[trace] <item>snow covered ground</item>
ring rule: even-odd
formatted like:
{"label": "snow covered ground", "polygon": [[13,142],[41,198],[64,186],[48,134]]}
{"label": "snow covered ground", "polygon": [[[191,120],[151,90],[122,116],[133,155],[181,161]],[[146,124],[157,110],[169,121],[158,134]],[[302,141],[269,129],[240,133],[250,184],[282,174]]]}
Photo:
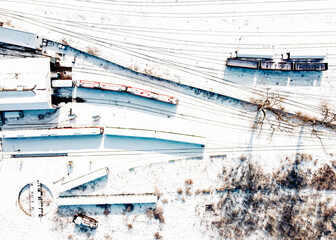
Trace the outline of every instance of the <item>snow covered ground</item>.
{"label": "snow covered ground", "polygon": [[[335,12],[331,1],[182,1],[134,1],[130,2],[108,1],[7,1],[1,1],[0,18],[6,26],[33,32],[48,39],[68,44],[91,55],[70,48],[58,49],[57,44],[45,46],[45,54],[54,55],[56,51],[64,54],[62,61],[73,67],[73,80],[96,80],[130,85],[177,97],[181,102],[176,106],[122,93],[80,88],[63,89],[58,93],[66,97],[78,97],[86,101],[62,104],[58,111],[25,111],[23,119],[10,121],[2,127],[7,130],[31,127],[43,128],[52,126],[141,128],[198,135],[206,138],[205,147],[194,144],[154,139],[104,135],[90,136],[2,139],[2,159],[0,163],[0,213],[1,239],[155,239],[228,239],[333,238],[335,234],[334,217],[335,164],[334,160],[336,140],[334,128],[335,86],[334,82],[335,60]],[[38,180],[47,186],[56,198],[58,191],[54,182],[69,174],[80,174],[106,166],[110,168],[108,177],[84,185],[66,194],[102,194],[155,192],[159,197],[157,204],[135,204],[132,212],[123,205],[57,207],[55,201],[53,210],[41,219],[26,216],[18,207],[18,193],[26,184]],[[238,49],[270,49],[278,56],[285,51],[312,50],[327,53],[328,72],[285,73],[225,68],[225,58]],[[72,223],[72,215],[82,212],[97,219],[100,226],[95,230],[82,229]],[[271,111],[264,105],[266,89],[268,89],[270,105],[278,109],[283,105],[292,112],[303,112],[297,115]],[[68,154],[60,157],[12,158],[16,154],[47,154],[55,152]],[[78,115],[75,120],[68,120],[69,113]],[[69,171],[67,161],[74,161],[74,167]],[[93,121],[92,116],[101,116],[100,121]],[[305,113],[321,117],[322,122]],[[226,97],[206,90],[223,93]],[[145,74],[163,78],[158,79]]]}

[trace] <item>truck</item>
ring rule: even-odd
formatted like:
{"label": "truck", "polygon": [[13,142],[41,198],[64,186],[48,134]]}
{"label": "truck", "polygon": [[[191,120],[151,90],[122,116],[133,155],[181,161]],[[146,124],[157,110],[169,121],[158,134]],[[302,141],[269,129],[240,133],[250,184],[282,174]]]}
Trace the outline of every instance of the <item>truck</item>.
{"label": "truck", "polygon": [[73,222],[78,225],[81,226],[81,225],[93,229],[98,227],[98,221],[93,218],[87,216],[83,214],[76,214],[75,216],[74,214]]}

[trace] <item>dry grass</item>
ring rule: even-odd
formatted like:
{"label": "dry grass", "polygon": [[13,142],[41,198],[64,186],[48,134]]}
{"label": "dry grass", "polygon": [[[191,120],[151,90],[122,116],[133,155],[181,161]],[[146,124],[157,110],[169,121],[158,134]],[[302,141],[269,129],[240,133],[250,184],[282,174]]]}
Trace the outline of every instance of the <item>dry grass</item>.
{"label": "dry grass", "polygon": [[69,45],[68,41],[64,38],[62,38],[61,43],[65,45]]}
{"label": "dry grass", "polygon": [[155,186],[154,193],[157,197],[159,200],[163,194],[158,188],[159,187]]}
{"label": "dry grass", "polygon": [[87,52],[88,53],[94,56],[99,56],[99,50],[95,47],[88,47],[86,48]]}
{"label": "dry grass", "polygon": [[157,232],[154,234],[154,238],[157,239],[162,239],[162,237],[159,232]]}
{"label": "dry grass", "polygon": [[110,214],[110,210],[107,208],[105,208],[103,213],[106,217],[107,216]]}
{"label": "dry grass", "polygon": [[146,216],[150,219],[152,219],[154,216],[154,210],[151,208],[150,208],[146,210]]}
{"label": "dry grass", "polygon": [[104,239],[109,240],[113,239],[112,238],[107,232],[104,236]]}
{"label": "dry grass", "polygon": [[185,182],[186,185],[192,185],[194,183],[192,179],[186,179]]}
{"label": "dry grass", "polygon": [[167,204],[169,201],[169,200],[165,198],[166,199],[163,199],[161,200],[163,204]]}
{"label": "dry grass", "polygon": [[191,196],[192,194],[191,188],[190,187],[186,187],[185,191],[186,195]]}
{"label": "dry grass", "polygon": [[127,226],[129,230],[133,228],[133,225],[131,223],[127,225]]}
{"label": "dry grass", "polygon": [[317,190],[336,190],[336,175],[335,173],[329,165],[325,164],[325,165],[318,169],[314,174],[312,180],[312,186]]}

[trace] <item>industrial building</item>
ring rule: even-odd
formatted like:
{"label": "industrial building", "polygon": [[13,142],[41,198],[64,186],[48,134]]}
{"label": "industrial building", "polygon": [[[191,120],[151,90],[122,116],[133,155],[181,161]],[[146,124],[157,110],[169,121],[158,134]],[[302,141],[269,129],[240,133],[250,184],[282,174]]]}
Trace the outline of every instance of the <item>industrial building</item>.
{"label": "industrial building", "polygon": [[51,97],[52,91],[51,87],[50,58],[44,57],[39,58],[4,58],[0,59],[0,111],[14,111],[25,110],[48,109],[52,108]]}

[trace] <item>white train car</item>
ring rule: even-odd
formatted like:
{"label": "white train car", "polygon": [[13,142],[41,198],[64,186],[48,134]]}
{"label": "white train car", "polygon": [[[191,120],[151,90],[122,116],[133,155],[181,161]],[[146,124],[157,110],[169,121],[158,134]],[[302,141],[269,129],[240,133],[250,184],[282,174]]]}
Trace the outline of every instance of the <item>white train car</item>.
{"label": "white train car", "polygon": [[247,49],[245,50],[241,50],[237,51],[231,55],[236,58],[251,59],[249,58],[258,59],[272,59],[273,57],[273,53],[270,52],[272,51],[262,50]]}
{"label": "white train car", "polygon": [[58,205],[60,206],[83,205],[94,205],[117,204],[126,204],[149,203],[156,203],[157,201],[157,196],[153,193],[144,193],[142,194],[112,194],[90,195],[67,196],[61,196],[56,199]]}
{"label": "white train car", "polygon": [[106,167],[105,167],[87,173],[83,175],[79,176],[72,177],[63,181],[59,187],[59,192],[63,192],[71,189],[77,187],[86,183],[97,179],[108,175],[109,173],[109,169]]}
{"label": "white train car", "polygon": [[127,86],[127,91],[128,93],[142,97],[159,101],[175,105],[177,105],[179,101],[177,98],[170,96],[153,92],[146,90],[129,86]]}
{"label": "white train car", "polygon": [[320,61],[325,59],[327,54],[319,52],[315,52],[311,51],[312,52],[289,52],[282,54],[282,59],[291,60],[311,60]]}
{"label": "white train car", "polygon": [[124,85],[117,84],[107,83],[101,82],[99,83],[100,89],[104,90],[115,91],[124,91],[122,92],[126,91],[127,87]]}
{"label": "white train car", "polygon": [[22,138],[41,137],[46,137],[67,136],[89,135],[99,135],[103,133],[104,132],[104,128],[100,127],[84,127],[82,128],[55,128],[51,129],[21,130],[14,130],[0,131],[0,138]]}
{"label": "white train car", "polygon": [[79,80],[76,85],[78,86],[76,87],[91,88],[97,88],[99,87],[99,83],[95,82],[96,81],[83,80]]}
{"label": "white train car", "polygon": [[118,84],[100,82],[85,80],[78,80],[76,85],[79,87],[104,90],[121,92],[125,92],[142,97],[159,101],[175,105],[177,105],[179,101],[177,98],[163,94],[157,93],[151,91],[124,85]]}

